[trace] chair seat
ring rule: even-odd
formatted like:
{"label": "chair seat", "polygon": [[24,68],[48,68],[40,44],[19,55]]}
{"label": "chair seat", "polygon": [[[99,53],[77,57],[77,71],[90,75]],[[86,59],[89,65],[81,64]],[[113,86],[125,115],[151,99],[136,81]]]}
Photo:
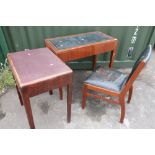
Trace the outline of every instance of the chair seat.
{"label": "chair seat", "polygon": [[100,87],[110,90],[118,92],[120,92],[123,87],[124,86],[127,79],[128,75],[125,74],[117,70],[113,69],[104,69],[103,67],[99,67],[96,71],[91,74],[86,80],[85,83]]}

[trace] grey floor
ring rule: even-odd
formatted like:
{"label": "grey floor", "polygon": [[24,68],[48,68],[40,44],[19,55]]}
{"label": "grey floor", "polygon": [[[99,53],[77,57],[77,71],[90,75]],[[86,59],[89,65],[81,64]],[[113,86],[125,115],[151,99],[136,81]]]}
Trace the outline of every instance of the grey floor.
{"label": "grey floor", "polygon": [[[64,100],[59,100],[58,90],[54,90],[54,94],[51,96],[47,93],[42,94],[38,96],[31,98],[31,104],[36,128],[71,128],[75,129],[80,128],[139,128],[155,128],[155,52],[153,52],[151,59],[148,64],[134,84],[134,90],[132,98],[130,104],[126,104],[126,114],[125,119],[123,124],[119,124],[120,111],[120,107],[117,105],[108,104],[108,103],[102,100],[88,98],[87,102],[87,106],[85,110],[81,110],[81,90],[84,79],[92,72],[90,71],[74,71],[73,93],[72,116],[72,121],[68,124],[66,121],[66,88],[64,88]],[[9,89],[0,99],[0,128],[12,128],[10,129],[19,128],[29,128],[29,127],[24,107],[21,106],[18,99],[17,94],[15,89]],[[127,73],[131,70],[127,69],[123,69],[122,71]]]}

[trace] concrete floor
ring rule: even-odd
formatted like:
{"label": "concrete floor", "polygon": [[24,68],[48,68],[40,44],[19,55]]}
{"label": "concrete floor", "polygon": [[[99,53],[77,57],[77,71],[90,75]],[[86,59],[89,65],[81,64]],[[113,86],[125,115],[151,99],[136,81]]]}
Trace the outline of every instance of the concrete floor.
{"label": "concrete floor", "polygon": [[[140,75],[138,79],[135,81],[133,95],[131,100],[131,104],[126,104],[126,114],[125,119],[123,124],[119,124],[120,111],[120,107],[117,105],[108,104],[108,103],[102,100],[88,98],[87,102],[87,106],[85,110],[81,110],[81,93],[82,85],[84,80],[92,71],[74,71],[73,93],[72,116],[72,121],[68,124],[66,121],[66,88],[64,88],[64,100],[59,100],[58,90],[54,90],[54,94],[51,96],[47,93],[42,94],[38,96],[31,98],[31,104],[36,128],[90,128],[151,128],[155,128],[155,52],[153,52],[152,56],[147,66]],[[0,128],[29,128],[29,127],[24,107],[21,107],[18,99],[17,94],[15,89],[9,89],[0,99]],[[128,73],[130,69],[123,69],[123,71]]]}

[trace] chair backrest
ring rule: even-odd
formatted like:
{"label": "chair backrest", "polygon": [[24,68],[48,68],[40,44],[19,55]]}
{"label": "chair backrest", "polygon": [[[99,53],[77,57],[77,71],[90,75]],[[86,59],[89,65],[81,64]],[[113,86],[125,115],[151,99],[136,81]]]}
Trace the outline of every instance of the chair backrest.
{"label": "chair backrest", "polygon": [[152,46],[150,45],[148,45],[145,49],[140,55],[134,65],[126,81],[126,83],[127,83],[134,73],[139,65],[142,61],[146,64],[148,61],[150,57],[152,50]]}

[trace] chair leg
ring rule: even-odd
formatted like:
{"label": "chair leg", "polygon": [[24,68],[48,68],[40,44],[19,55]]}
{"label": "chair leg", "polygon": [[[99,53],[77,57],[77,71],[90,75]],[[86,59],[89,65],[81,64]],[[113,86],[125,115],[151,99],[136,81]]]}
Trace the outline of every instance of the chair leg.
{"label": "chair leg", "polygon": [[121,111],[120,123],[123,123],[125,115],[125,97],[123,96],[124,97],[120,97],[119,101],[120,99],[119,103],[120,101]]}
{"label": "chair leg", "polygon": [[133,90],[133,86],[131,86],[131,88],[129,90],[128,100],[127,103],[130,103],[132,95]]}
{"label": "chair leg", "polygon": [[82,101],[82,109],[84,109],[86,105],[87,92],[87,88],[85,84],[83,87],[82,96],[83,94]]}
{"label": "chair leg", "polygon": [[61,86],[59,89],[59,92],[60,100],[63,100],[63,90]]}

